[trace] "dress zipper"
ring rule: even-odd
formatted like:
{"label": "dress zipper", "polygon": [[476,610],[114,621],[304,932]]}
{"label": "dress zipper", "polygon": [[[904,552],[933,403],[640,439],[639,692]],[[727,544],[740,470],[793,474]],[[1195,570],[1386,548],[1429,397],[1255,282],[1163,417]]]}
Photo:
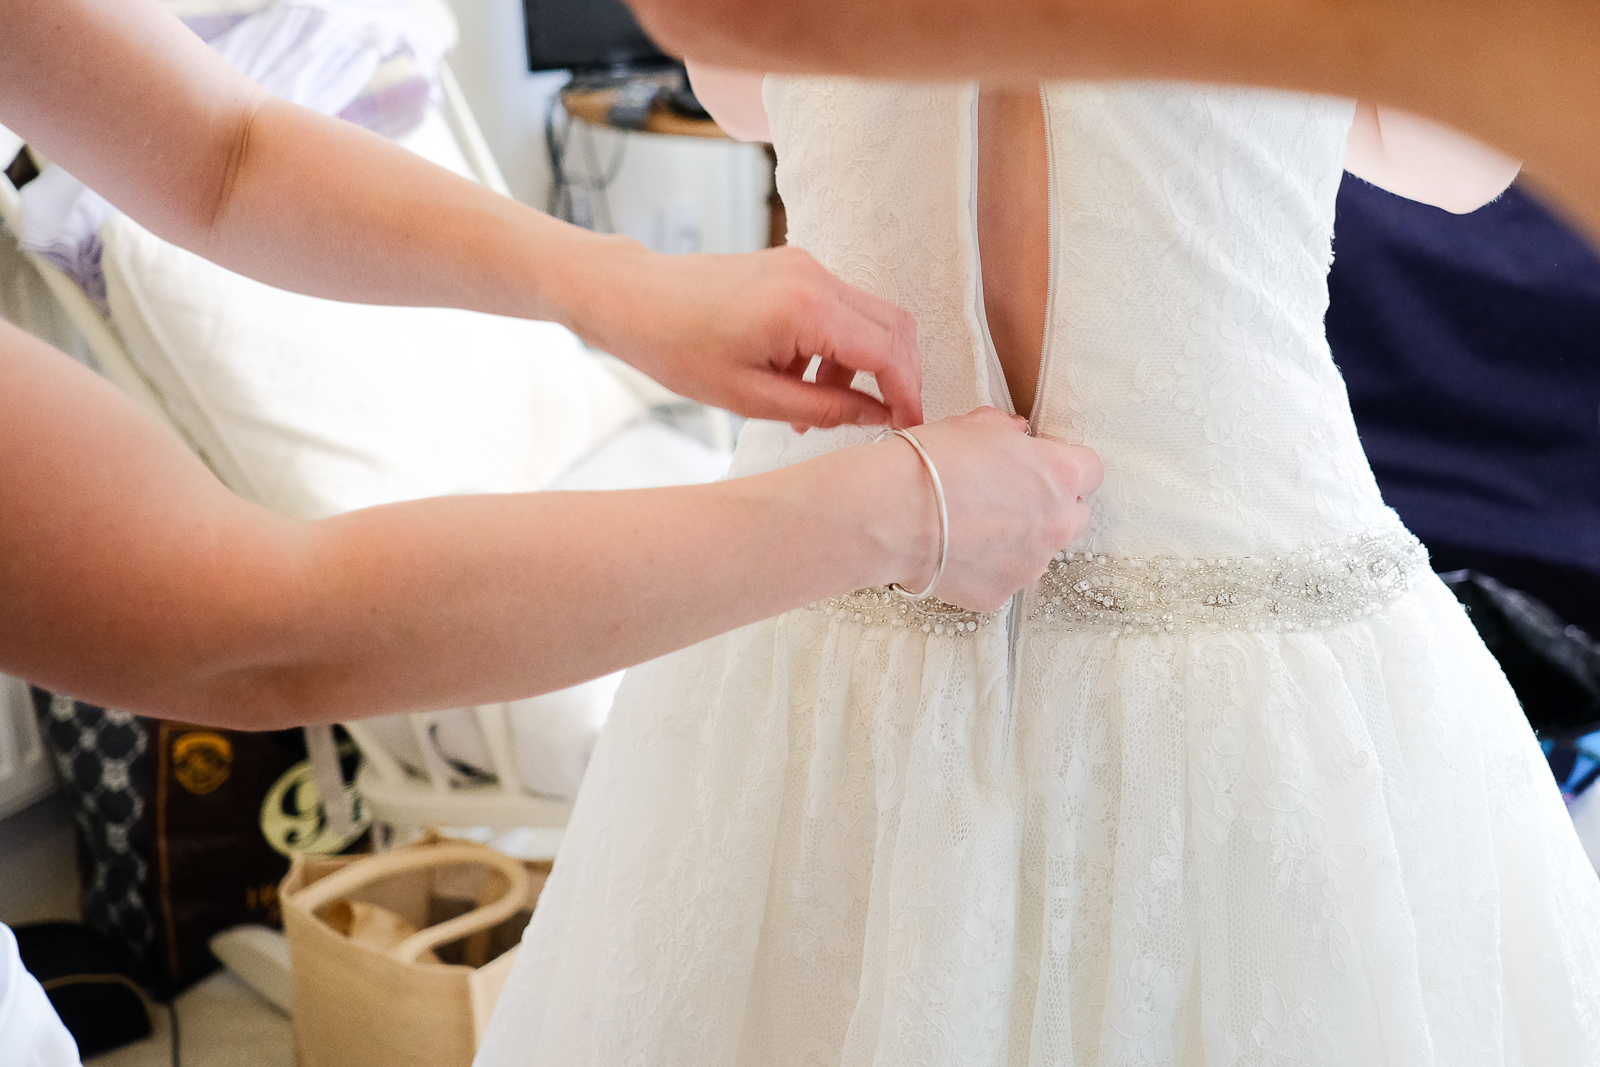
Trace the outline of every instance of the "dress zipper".
{"label": "dress zipper", "polygon": [[[1056,177],[1049,103],[1045,84],[1039,84],[1039,100],[1043,115],[1046,150],[1047,185],[1046,191],[1047,235],[1048,244],[1046,314],[1032,411],[1028,420],[1028,435],[1036,436],[1046,388],[1053,327],[1056,273],[1056,224],[1054,208]],[[1028,589],[1024,589],[1013,596],[1007,608],[1007,670],[1011,693],[1011,707],[1015,708],[1018,682],[1017,657]],[[990,358],[998,364],[998,356],[988,332],[986,310],[982,320]],[[1007,383],[1005,388],[1008,412],[1015,414],[1015,406]],[[973,208],[975,233],[977,203],[976,184],[974,180]],[[981,274],[977,286],[981,300],[982,284]],[[974,171],[976,175],[976,152],[974,152]],[[1001,381],[1005,381],[1002,368]]]}
{"label": "dress zipper", "polygon": [[1053,307],[1056,295],[1055,286],[1057,270],[1056,227],[1054,208],[1056,181],[1050,111],[1045,84],[1039,85],[1040,103],[1043,114],[1046,155],[1047,184],[1046,191],[1047,235],[1048,247],[1047,270],[1046,318],[1042,335],[1038,376],[1028,432],[1030,436],[1037,436],[1037,425],[1048,380],[1047,375],[1050,358],[1053,321]]}

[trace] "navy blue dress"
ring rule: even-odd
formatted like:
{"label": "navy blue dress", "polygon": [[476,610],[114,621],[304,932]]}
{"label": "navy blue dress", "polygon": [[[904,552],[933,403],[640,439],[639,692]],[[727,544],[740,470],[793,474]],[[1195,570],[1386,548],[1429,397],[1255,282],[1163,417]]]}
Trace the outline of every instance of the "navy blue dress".
{"label": "navy blue dress", "polygon": [[1471,567],[1541,598],[1565,618],[1600,636],[1600,256],[1578,235],[1519,188],[1464,217],[1406,200],[1347,175],[1339,192],[1327,328],[1332,350],[1347,382],[1354,415],[1385,499],[1428,547],[1436,571]]}

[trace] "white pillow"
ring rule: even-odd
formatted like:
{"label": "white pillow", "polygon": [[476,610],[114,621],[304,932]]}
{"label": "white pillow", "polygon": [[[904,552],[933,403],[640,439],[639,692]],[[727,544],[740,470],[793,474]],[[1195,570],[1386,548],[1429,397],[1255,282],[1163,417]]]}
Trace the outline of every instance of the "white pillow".
{"label": "white pillow", "polygon": [[240,494],[293,517],[314,518],[380,503],[442,494],[541,490],[644,409],[638,399],[564,327],[462,311],[351,305],[293,294],[244,278],[158,239],[121,215],[102,229],[109,310],[131,356],[156,387],[173,416],[225,483]]}

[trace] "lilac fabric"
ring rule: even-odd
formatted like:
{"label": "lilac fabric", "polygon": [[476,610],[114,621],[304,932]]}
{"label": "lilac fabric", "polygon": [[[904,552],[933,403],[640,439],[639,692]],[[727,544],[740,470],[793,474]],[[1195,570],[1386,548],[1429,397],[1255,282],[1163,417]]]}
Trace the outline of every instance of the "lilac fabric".
{"label": "lilac fabric", "polygon": [[101,266],[100,227],[117,209],[61,168],[53,163],[20,190],[23,226],[20,243],[23,248],[39,254],[71,277],[103,314],[106,307],[106,291]]}

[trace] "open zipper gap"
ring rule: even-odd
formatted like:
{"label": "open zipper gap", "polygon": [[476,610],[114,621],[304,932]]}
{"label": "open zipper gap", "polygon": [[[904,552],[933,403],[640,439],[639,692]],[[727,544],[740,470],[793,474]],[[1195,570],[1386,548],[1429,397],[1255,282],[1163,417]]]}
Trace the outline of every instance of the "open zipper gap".
{"label": "open zipper gap", "polygon": [[[1028,423],[1028,435],[1036,435],[1046,391],[1054,313],[1056,271],[1055,166],[1048,94],[1043,83],[1038,86],[1038,104],[1042,111],[1045,148],[1047,252],[1047,279],[1044,317],[1037,376]],[[984,292],[983,250],[979,235],[980,98],[982,87],[974,94],[971,110],[972,133],[970,210],[977,264],[976,285],[977,317],[986,353],[991,380],[998,379],[1007,412],[1017,414],[1010,383],[991,334]],[[1015,707],[1017,679],[1017,655],[1026,589],[1013,596],[1007,607],[1007,666],[1011,705]]]}

